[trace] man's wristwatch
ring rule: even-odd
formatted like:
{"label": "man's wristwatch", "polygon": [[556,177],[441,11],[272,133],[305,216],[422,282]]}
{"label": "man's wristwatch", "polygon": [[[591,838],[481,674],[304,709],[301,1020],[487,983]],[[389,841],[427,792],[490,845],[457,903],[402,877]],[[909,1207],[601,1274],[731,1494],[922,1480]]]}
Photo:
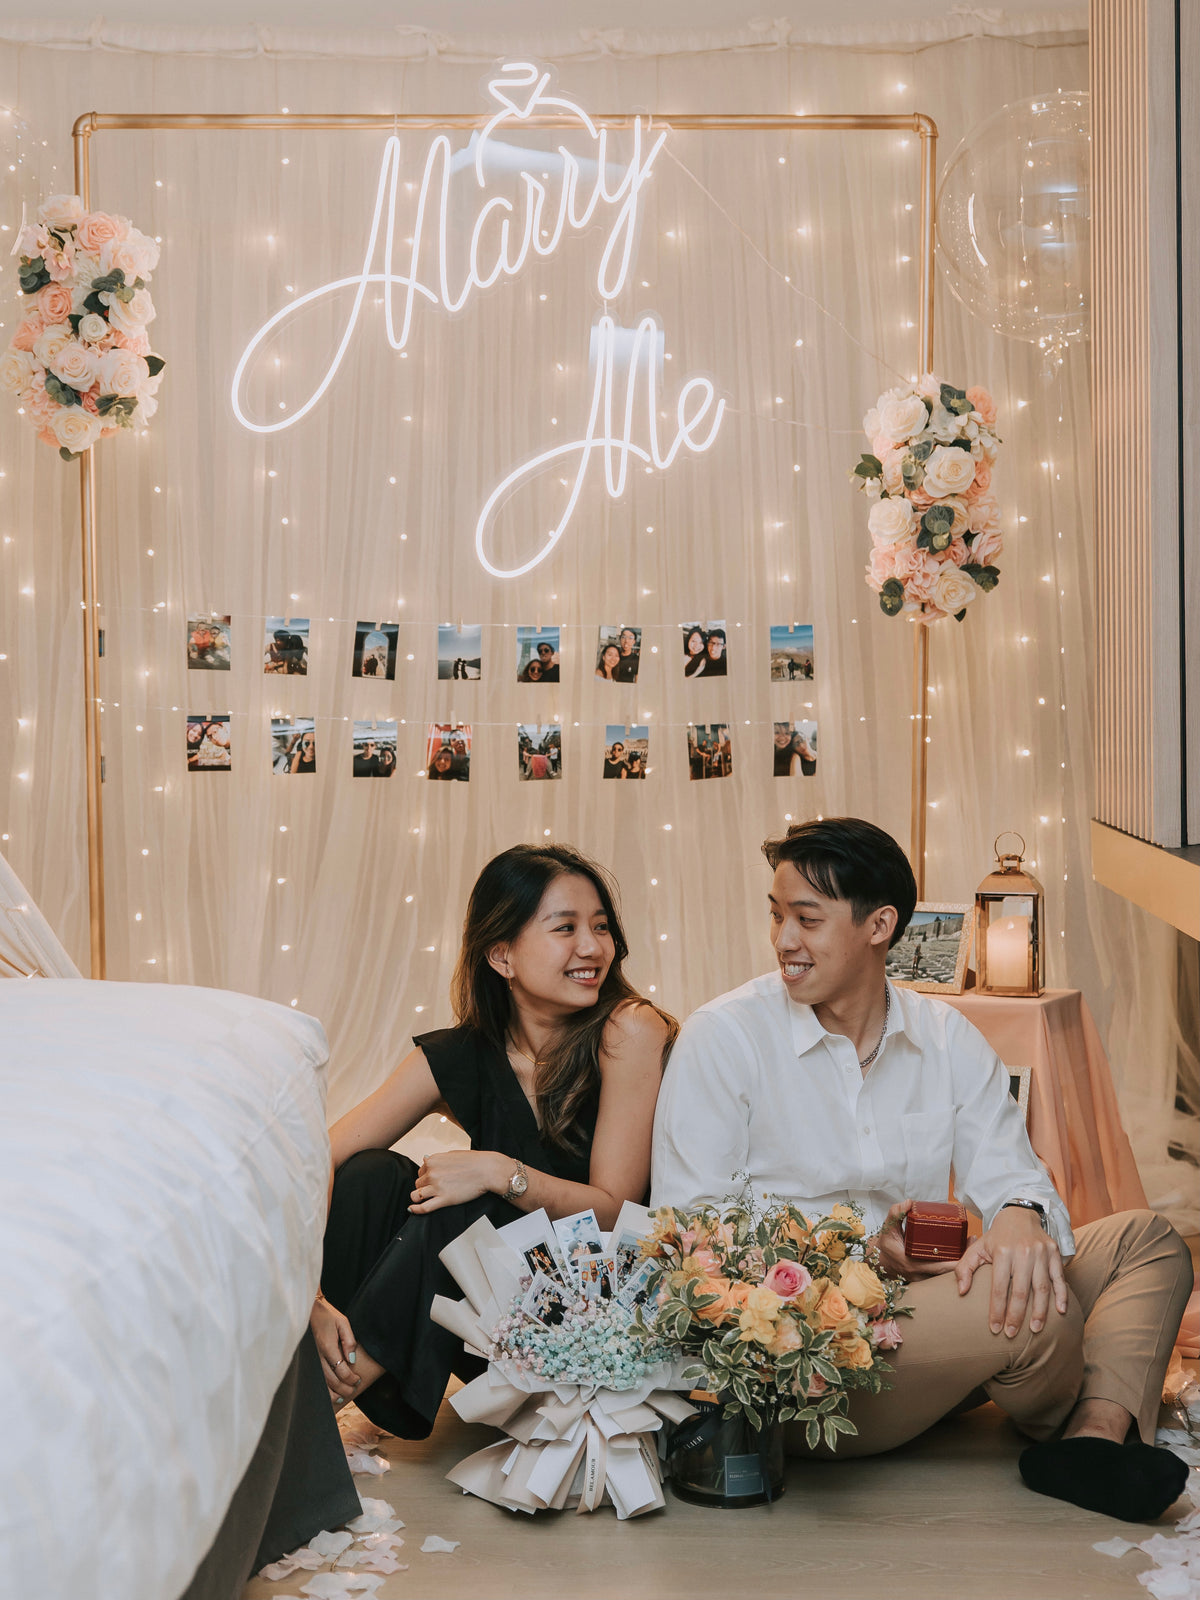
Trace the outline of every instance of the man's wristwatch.
{"label": "man's wristwatch", "polygon": [[515,1169],[502,1196],[504,1200],[512,1202],[525,1194],[528,1188],[528,1175],[524,1163],[516,1159]]}
{"label": "man's wristwatch", "polygon": [[1014,1198],[1004,1203],[1001,1209],[1016,1207],[1032,1211],[1037,1214],[1038,1220],[1044,1232],[1049,1232],[1044,1206],[1037,1201],[1021,1198]]}

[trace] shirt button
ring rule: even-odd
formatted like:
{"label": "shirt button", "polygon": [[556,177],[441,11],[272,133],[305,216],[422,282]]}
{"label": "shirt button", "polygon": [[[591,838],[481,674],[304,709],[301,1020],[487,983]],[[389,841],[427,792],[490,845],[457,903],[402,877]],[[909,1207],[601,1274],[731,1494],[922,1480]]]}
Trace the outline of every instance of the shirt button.
{"label": "shirt button", "polygon": [[864,1125],[862,1130],[865,1135],[870,1135],[871,1130],[869,1125]]}

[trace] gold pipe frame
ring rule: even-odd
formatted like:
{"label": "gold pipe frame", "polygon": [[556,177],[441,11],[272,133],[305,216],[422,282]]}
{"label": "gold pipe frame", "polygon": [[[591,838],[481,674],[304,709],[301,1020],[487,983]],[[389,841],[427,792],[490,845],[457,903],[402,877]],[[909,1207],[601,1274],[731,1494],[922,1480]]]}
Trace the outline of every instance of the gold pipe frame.
{"label": "gold pipe frame", "polygon": [[[788,115],[784,114],[645,114],[641,120],[680,131],[901,132],[916,134],[920,141],[920,263],[918,325],[919,371],[932,371],[934,337],[936,124],[927,114]],[[76,191],[89,208],[91,139],[101,131],[241,130],[394,131],[472,130],[485,126],[492,113],[426,114],[274,114],[86,113],[78,117],[72,128]],[[97,534],[94,449],[81,455],[81,549],[83,619],[85,635],[84,680],[91,976],[106,976],[104,897],[101,716],[99,688],[99,602],[97,594]],[[912,729],[911,858],[920,900],[924,898],[928,755],[928,628],[918,623],[915,634]],[[634,114],[592,114],[592,122],[616,130],[633,128]],[[535,116],[524,125],[535,128],[574,127],[569,117]]]}

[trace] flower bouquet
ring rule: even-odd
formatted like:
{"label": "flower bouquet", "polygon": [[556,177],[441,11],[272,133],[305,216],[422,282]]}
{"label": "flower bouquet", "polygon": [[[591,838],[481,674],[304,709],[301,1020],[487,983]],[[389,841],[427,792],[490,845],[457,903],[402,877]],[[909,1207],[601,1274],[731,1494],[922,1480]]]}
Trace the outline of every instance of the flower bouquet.
{"label": "flower bouquet", "polygon": [[863,455],[853,474],[872,504],[867,523],[874,542],[866,577],[887,616],[904,613],[925,624],[953,615],[960,622],[977,596],[995,589],[1001,575],[995,563],[1004,548],[997,502],[988,491],[1000,441],[994,431],[996,408],[992,397],[982,388],[957,389],[928,374],[915,387],[903,386],[885,392],[862,421],[873,452]]}
{"label": "flower bouquet", "polygon": [[782,1493],[782,1422],[804,1423],[808,1446],[836,1449],[838,1436],[858,1431],[845,1414],[852,1389],[879,1392],[890,1369],[881,1354],[902,1343],[897,1321],[904,1282],[879,1276],[864,1259],[863,1226],[858,1208],[841,1205],[812,1222],[792,1204],[774,1198],[762,1213],[754,1208],[747,1187],[722,1208],[707,1206],[694,1213],[660,1207],[646,1250],[653,1268],[648,1282],[654,1305],[639,1313],[639,1326],[648,1340],[678,1346],[686,1359],[679,1376],[698,1387],[702,1419],[675,1437],[671,1457],[672,1482],[682,1497],[723,1504],[754,1503]]}
{"label": "flower bouquet", "polygon": [[610,1502],[621,1520],[662,1506],[661,1470],[654,1438],[665,1420],[682,1423],[697,1409],[672,1390],[681,1385],[672,1349],[637,1323],[656,1265],[644,1259],[642,1246],[654,1222],[644,1208],[626,1205],[611,1236],[602,1235],[590,1210],[552,1223],[542,1210],[498,1230],[482,1217],[441,1253],[441,1259],[465,1293],[466,1301],[434,1298],[432,1319],[461,1337],[468,1351],[488,1360],[488,1370],[449,1398],[463,1420],[502,1428],[507,1437],[464,1459],[446,1476],[464,1490],[507,1508],[526,1512],[573,1507],[584,1513]]}
{"label": "flower bouquet", "polygon": [[163,359],[151,353],[147,327],[156,314],[147,284],[159,257],[159,243],[136,230],[126,218],[85,209],[77,195],[56,195],[40,206],[36,223],[23,226],[16,242],[21,294],[27,304],[7,351],[0,359],[0,386],[18,397],[20,411],[34,419],[40,440],[56,448],[65,461],[75,459],[99,439],[143,424],[155,413]]}

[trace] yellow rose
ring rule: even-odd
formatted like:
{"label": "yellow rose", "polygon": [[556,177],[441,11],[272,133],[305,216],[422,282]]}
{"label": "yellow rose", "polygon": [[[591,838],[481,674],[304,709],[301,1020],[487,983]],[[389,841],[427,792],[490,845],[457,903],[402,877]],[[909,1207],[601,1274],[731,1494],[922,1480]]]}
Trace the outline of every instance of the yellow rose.
{"label": "yellow rose", "polygon": [[760,1286],[748,1291],[739,1319],[739,1338],[742,1342],[755,1341],[765,1345],[770,1343],[775,1335],[775,1327],[782,1305],[780,1297],[770,1290]]}
{"label": "yellow rose", "polygon": [[848,1205],[838,1204],[831,1209],[830,1216],[835,1220],[851,1224],[852,1235],[857,1238],[863,1237],[865,1233],[865,1227],[861,1220]]}
{"label": "yellow rose", "polygon": [[829,1284],[817,1308],[817,1326],[822,1329],[834,1329],[845,1323],[851,1315],[849,1305],[839,1289]]}
{"label": "yellow rose", "polygon": [[846,1244],[841,1237],[827,1231],[817,1235],[814,1242],[817,1249],[832,1262],[841,1262],[846,1256]]}
{"label": "yellow rose", "polygon": [[862,1370],[870,1368],[874,1360],[874,1354],[869,1343],[860,1336],[855,1335],[848,1338],[836,1340],[831,1348],[830,1355],[835,1365],[844,1368]]}
{"label": "yellow rose", "polygon": [[784,1315],[778,1320],[774,1336],[767,1348],[771,1356],[779,1356],[799,1348],[802,1342],[801,1336],[793,1319]]}
{"label": "yellow rose", "polygon": [[886,1296],[885,1288],[873,1270],[862,1261],[854,1260],[845,1263],[842,1268],[839,1281],[839,1289],[845,1300],[854,1306],[865,1308],[883,1303]]}
{"label": "yellow rose", "polygon": [[744,1305],[750,1292],[749,1287],[743,1283],[732,1283],[723,1277],[707,1278],[699,1287],[704,1294],[717,1294],[718,1298],[708,1305],[695,1308],[694,1315],[698,1320],[719,1325],[732,1319]]}

